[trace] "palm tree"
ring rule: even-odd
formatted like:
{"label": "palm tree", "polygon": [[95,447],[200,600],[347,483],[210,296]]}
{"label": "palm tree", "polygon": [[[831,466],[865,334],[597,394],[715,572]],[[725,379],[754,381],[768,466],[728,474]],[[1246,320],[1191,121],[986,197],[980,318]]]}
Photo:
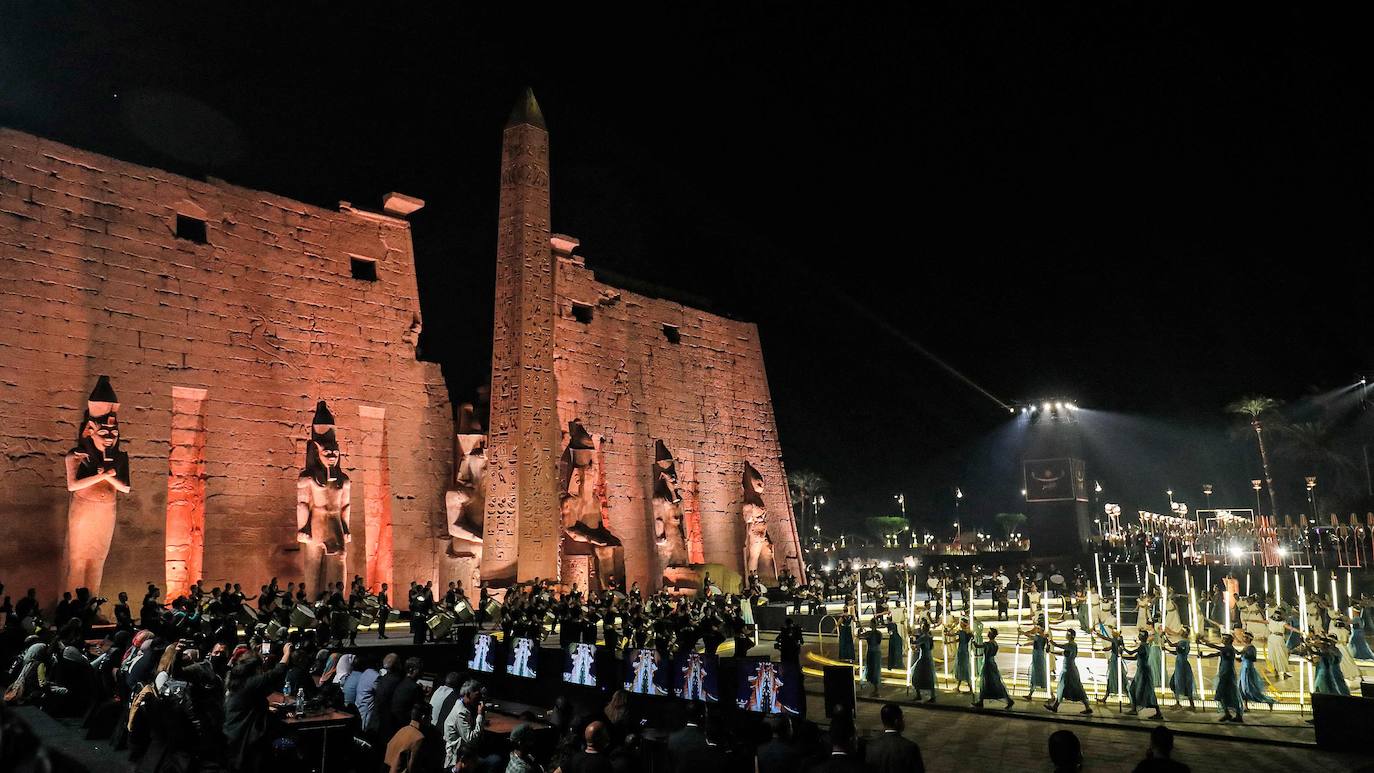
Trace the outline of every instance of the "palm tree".
{"label": "palm tree", "polygon": [[1249,417],[1250,426],[1255,431],[1266,486],[1271,504],[1271,515],[1277,515],[1277,505],[1266,447],[1264,441],[1260,416],[1278,407],[1281,403],[1273,398],[1257,395],[1244,396],[1226,407],[1227,412]]}
{"label": "palm tree", "polygon": [[1312,421],[1287,424],[1272,430],[1276,441],[1274,452],[1276,458],[1287,459],[1296,464],[1306,473],[1318,476],[1325,481],[1328,502],[1335,504],[1356,498],[1357,485],[1352,479],[1358,470],[1358,463],[1340,447],[1339,439],[1330,423],[1323,421]]}
{"label": "palm tree", "polygon": [[788,484],[792,503],[799,506],[802,519],[801,530],[805,535],[807,502],[812,502],[814,511],[816,498],[829,491],[829,482],[822,475],[810,470],[803,469],[793,471],[788,474]]}

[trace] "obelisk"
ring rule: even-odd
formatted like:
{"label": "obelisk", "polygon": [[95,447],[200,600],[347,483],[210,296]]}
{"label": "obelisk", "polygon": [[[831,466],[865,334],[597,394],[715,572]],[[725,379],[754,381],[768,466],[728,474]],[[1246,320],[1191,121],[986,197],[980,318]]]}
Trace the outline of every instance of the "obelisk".
{"label": "obelisk", "polygon": [[560,522],[557,494],[558,431],[554,374],[555,257],[551,247],[548,136],[539,106],[528,89],[510,116],[504,131],[500,189],[487,474],[488,483],[481,578],[496,589],[536,577],[555,578],[558,574]]}

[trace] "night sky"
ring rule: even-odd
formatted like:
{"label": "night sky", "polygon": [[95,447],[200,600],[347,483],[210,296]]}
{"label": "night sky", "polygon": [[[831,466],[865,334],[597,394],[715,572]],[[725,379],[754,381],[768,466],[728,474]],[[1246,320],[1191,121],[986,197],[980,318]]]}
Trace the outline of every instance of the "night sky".
{"label": "night sky", "polygon": [[[1371,98],[1359,26],[1306,6],[1235,14],[1194,4],[935,3],[914,10],[879,4],[681,4],[677,10],[589,15],[582,8],[489,15],[465,4],[230,3],[220,12],[194,3],[0,3],[0,122],[111,155],[188,174],[207,174],[332,208],[340,199],[376,208],[384,191],[400,190],[428,201],[413,221],[428,358],[442,362],[456,401],[488,378],[500,133],[521,88],[534,87],[551,133],[554,230],[580,237],[589,266],[677,291],[686,299],[760,326],[787,467],[816,469],[832,482],[829,515],[841,521],[892,512],[892,493],[905,492],[914,516],[943,521],[954,485],[964,486],[974,514],[1015,507],[1016,479],[1001,481],[1008,413],[906,343],[913,340],[1004,402],[1059,394],[1116,417],[1094,436],[1102,474],[1124,493],[1195,487],[1207,476],[1222,476],[1243,500],[1256,465],[1252,445],[1228,434],[1223,405],[1244,393],[1261,392],[1289,401],[1351,383],[1368,366]],[[1137,443],[1120,428],[1134,422],[1169,429]],[[1300,471],[1279,469],[1290,489]]]}

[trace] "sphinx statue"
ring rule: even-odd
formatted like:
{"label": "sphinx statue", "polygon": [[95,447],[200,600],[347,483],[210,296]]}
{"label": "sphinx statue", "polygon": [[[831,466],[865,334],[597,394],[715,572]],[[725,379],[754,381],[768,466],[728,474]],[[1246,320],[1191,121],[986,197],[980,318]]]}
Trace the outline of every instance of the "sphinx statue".
{"label": "sphinx statue", "polygon": [[307,446],[304,468],[298,479],[297,496],[297,540],[302,546],[304,580],[311,589],[323,589],[344,579],[345,546],[351,539],[349,525],[351,506],[351,483],[341,468],[341,454],[334,430],[334,418],[322,399],[317,405]]}
{"label": "sphinx statue", "polygon": [[683,522],[682,497],[678,487],[678,479],[674,457],[661,439],[655,442],[655,462],[652,501],[655,523],[655,543],[664,567],[682,567],[689,563]]}
{"label": "sphinx statue", "polygon": [[559,462],[560,480],[560,511],[565,553],[574,554],[589,551],[595,556],[597,572],[602,581],[616,573],[615,551],[621,547],[621,541],[605,527],[602,514],[601,499],[596,490],[596,452],[594,439],[576,419],[568,425],[568,443]]}
{"label": "sphinx statue", "polygon": [[[745,574],[748,576],[760,571],[761,558],[771,553],[771,540],[768,533],[768,524],[766,508],[762,495],[764,487],[762,475],[746,460],[742,476],[743,498],[742,512],[745,525]],[[765,567],[763,574],[770,576],[772,567]]]}
{"label": "sphinx statue", "polygon": [[131,489],[128,456],[120,447],[118,418],[119,402],[107,376],[101,375],[89,397],[75,446],[65,457],[66,483],[70,493],[62,586],[63,591],[86,587],[93,596],[99,594],[105,564],[113,536],[116,518],[116,493],[128,493]]}

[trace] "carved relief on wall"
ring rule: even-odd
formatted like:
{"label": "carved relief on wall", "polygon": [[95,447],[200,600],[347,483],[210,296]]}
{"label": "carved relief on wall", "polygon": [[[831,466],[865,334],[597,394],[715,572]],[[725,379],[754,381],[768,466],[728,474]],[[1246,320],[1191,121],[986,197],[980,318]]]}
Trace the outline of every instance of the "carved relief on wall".
{"label": "carved relief on wall", "polygon": [[680,567],[688,565],[689,560],[683,523],[682,497],[674,458],[662,440],[656,440],[653,491],[652,498],[655,544],[664,567]]}
{"label": "carved relief on wall", "polygon": [[560,485],[560,504],[564,555],[594,554],[598,579],[603,582],[610,576],[616,574],[616,567],[622,560],[618,554],[621,549],[621,540],[609,531],[604,521],[605,499],[604,487],[598,485],[599,461],[595,441],[578,420],[569,421],[567,443],[559,463]]}
{"label": "carved relief on wall", "polygon": [[765,502],[763,498],[764,483],[762,475],[746,460],[742,476],[743,502],[742,512],[745,529],[745,552],[744,559],[746,575],[757,571],[765,583],[775,582],[776,571],[773,565],[772,545],[768,532],[768,520]]}

